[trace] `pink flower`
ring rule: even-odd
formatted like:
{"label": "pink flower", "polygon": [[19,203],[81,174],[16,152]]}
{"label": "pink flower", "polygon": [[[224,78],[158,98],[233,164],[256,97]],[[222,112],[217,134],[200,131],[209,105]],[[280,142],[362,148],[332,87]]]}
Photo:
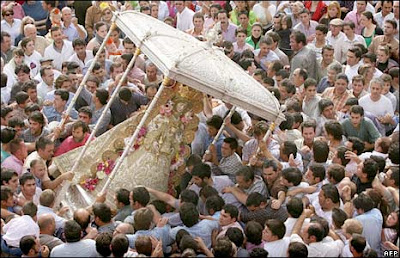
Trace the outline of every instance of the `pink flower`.
{"label": "pink flower", "polygon": [[104,163],[99,163],[97,166],[97,171],[102,171],[103,170],[105,166]]}

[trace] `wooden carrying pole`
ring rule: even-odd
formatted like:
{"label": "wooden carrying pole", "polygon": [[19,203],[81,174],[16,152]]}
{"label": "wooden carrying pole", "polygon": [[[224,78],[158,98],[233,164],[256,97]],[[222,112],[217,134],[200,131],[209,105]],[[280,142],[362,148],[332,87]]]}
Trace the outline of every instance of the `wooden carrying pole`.
{"label": "wooden carrying pole", "polygon": [[140,130],[144,125],[151,112],[154,108],[164,89],[166,85],[168,85],[170,81],[168,77],[166,77],[157,92],[150,104],[146,110],[142,118],[136,128],[133,134],[129,140],[127,146],[125,146],[124,150],[121,156],[117,161],[114,167],[100,193],[100,195],[104,194],[104,193],[114,178],[128,153],[129,153],[136,140]]}
{"label": "wooden carrying pole", "polygon": [[[99,49],[92,61],[92,62],[87,71],[75,94],[68,107],[65,114],[69,115],[76,101],[87,81],[89,76],[91,73],[98,58],[105,47],[106,43],[108,39],[111,35],[111,33],[116,26],[115,22],[116,18],[115,14],[112,20],[112,24],[107,34],[99,48]],[[64,197],[66,192],[71,184],[70,181],[65,181],[67,182],[64,182],[62,187],[57,196],[55,202],[54,207],[58,207],[61,201],[61,198]],[[62,127],[66,121],[66,117],[63,117],[60,123],[60,127]],[[77,163],[75,163],[73,169],[72,168],[73,172],[76,169]]]}
{"label": "wooden carrying pole", "polygon": [[[230,110],[230,111],[226,117],[224,118],[223,123],[220,128],[213,140],[210,146],[215,144],[219,138],[222,133],[224,129],[226,124],[225,120],[228,119],[230,119],[234,113],[236,109],[236,106],[233,106]],[[206,154],[210,154],[210,152],[209,147],[206,151]]]}

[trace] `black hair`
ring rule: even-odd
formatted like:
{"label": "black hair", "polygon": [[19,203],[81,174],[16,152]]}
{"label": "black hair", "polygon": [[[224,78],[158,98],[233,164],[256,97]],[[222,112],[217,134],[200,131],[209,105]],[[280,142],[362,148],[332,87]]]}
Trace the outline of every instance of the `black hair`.
{"label": "black hair", "polygon": [[205,178],[210,178],[211,176],[211,169],[209,165],[204,163],[200,163],[202,164],[195,165],[193,168],[192,172],[192,176],[197,176],[203,180]]}
{"label": "black hair", "polygon": [[148,191],[145,187],[137,186],[139,187],[134,187],[132,191],[132,201],[135,202],[137,201],[140,204],[144,207],[149,203],[150,199],[150,195]]}
{"label": "black hair", "polygon": [[194,204],[195,205],[199,204],[198,203],[199,197],[195,191],[188,189],[186,189],[181,192],[180,197],[181,202],[189,202]]}
{"label": "black hair", "polygon": [[295,218],[299,218],[302,213],[304,209],[302,200],[301,199],[297,197],[294,197],[290,199],[287,204],[287,212],[289,213],[291,217]]}
{"label": "black hair", "polygon": [[185,226],[190,228],[191,227],[198,223],[199,217],[199,213],[196,208],[196,206],[192,203],[186,202],[188,203],[184,203],[180,206],[179,213],[179,214],[183,223]]}
{"label": "black hair", "polygon": [[282,173],[282,178],[285,178],[288,182],[293,184],[295,186],[299,185],[301,183],[302,179],[302,175],[301,171],[298,168],[290,167],[289,168],[283,169],[281,173]]}

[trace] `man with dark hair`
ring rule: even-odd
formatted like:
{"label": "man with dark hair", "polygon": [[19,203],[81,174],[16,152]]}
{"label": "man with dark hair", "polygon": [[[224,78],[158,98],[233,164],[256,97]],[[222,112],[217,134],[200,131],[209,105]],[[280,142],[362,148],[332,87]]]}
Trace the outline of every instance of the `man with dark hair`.
{"label": "man with dark hair", "polygon": [[42,136],[46,136],[50,134],[50,132],[45,126],[45,122],[44,115],[39,111],[35,111],[30,114],[30,115],[28,119],[29,123],[29,128],[24,131],[23,136],[25,142],[35,142],[38,138]]}
{"label": "man with dark hair", "polygon": [[62,257],[60,256],[69,257],[94,257],[98,256],[96,249],[96,242],[91,239],[87,239],[81,240],[81,236],[82,228],[77,222],[73,220],[68,220],[65,224],[64,232],[66,243],[57,246],[52,249],[50,257]]}
{"label": "man with dark hair", "polygon": [[113,257],[123,257],[125,253],[127,253],[129,249],[129,241],[125,234],[119,234],[115,236],[114,236],[111,242],[110,248],[112,253]]}
{"label": "man with dark hair", "polygon": [[72,42],[72,46],[75,53],[71,55],[71,57],[67,60],[77,62],[82,70],[84,69],[85,65],[89,60],[93,59],[93,55],[91,50],[86,50],[86,45],[87,45],[84,39],[79,38],[75,38]]}
{"label": "man with dark hair", "polygon": [[369,188],[372,188],[372,183],[378,172],[378,166],[376,162],[372,159],[371,158],[367,158],[362,162],[358,164],[358,166],[357,173],[352,177],[352,181],[356,184],[358,194],[362,193],[364,191]]}
{"label": "man with dark hair", "polygon": [[[48,121],[48,123],[55,121],[61,122],[63,111],[64,113],[67,108],[67,103],[69,99],[69,92],[63,89],[58,89],[54,91],[54,97],[53,106],[45,106],[43,110],[43,112],[46,117]],[[77,119],[78,115],[77,111],[73,108],[69,114],[70,118]]]}
{"label": "man with dark hair", "polygon": [[114,199],[116,206],[118,210],[116,215],[114,216],[113,220],[115,221],[119,221],[123,222],[126,217],[132,214],[133,211],[131,206],[130,205],[130,201],[129,199],[130,193],[127,189],[121,188],[119,188],[115,193]]}
{"label": "man with dark hair", "polygon": [[[321,223],[317,221],[305,225],[303,229],[301,229],[303,225],[305,219],[311,215],[312,211],[309,209],[305,209],[295,224],[290,239],[291,243],[298,242],[305,244],[307,246],[308,252],[309,257],[336,257],[340,254],[344,244],[338,235],[331,229],[329,229],[329,233],[325,233],[325,230]],[[334,240],[328,242],[323,240],[325,234],[329,236]]]}
{"label": "man with dark hair", "polygon": [[4,62],[4,64],[6,64],[11,60],[13,56],[13,52],[16,47],[14,46],[14,42],[12,42],[12,40],[11,36],[8,32],[4,31],[1,31],[1,35],[0,39],[1,45],[1,57],[3,58]]}
{"label": "man with dark hair", "polygon": [[383,218],[381,212],[376,208],[374,208],[374,201],[365,193],[360,193],[353,201],[354,207],[358,214],[355,219],[361,222],[363,229],[362,234],[366,239],[373,250],[379,250],[380,245],[381,241],[381,233],[383,222]]}
{"label": "man with dark hair", "polygon": [[54,154],[54,158],[61,155],[81,146],[84,146],[90,135],[88,132],[88,127],[83,121],[77,120],[79,121],[74,122],[72,126],[72,135],[66,138],[57,149]]}
{"label": "man with dark hair", "polygon": [[288,247],[288,256],[286,257],[293,258],[304,258],[308,257],[308,250],[306,245],[302,243],[298,242],[291,242]]}
{"label": "man with dark hair", "polygon": [[32,202],[28,202],[23,205],[22,211],[22,216],[13,219],[3,226],[3,233],[1,240],[1,246],[2,252],[7,253],[14,256],[21,256],[22,254],[20,247],[20,241],[24,236],[28,236],[30,235],[38,238],[40,230],[36,223],[37,217],[37,206]]}
{"label": "man with dark hair", "polygon": [[[350,118],[346,118],[342,123],[343,131],[345,136],[348,137],[352,136],[357,137],[363,141],[365,145],[365,150],[371,150],[374,146],[374,144],[379,137],[381,136],[379,132],[373,122],[369,119],[364,117],[364,111],[363,106],[355,105],[350,108]],[[357,153],[358,156],[362,153]]]}
{"label": "man with dark hair", "polygon": [[179,213],[181,218],[184,226],[179,226],[174,228],[170,231],[169,235],[172,239],[176,239],[176,235],[179,230],[184,229],[190,233],[194,237],[198,237],[202,238],[208,249],[211,247],[211,236],[212,230],[218,228],[218,223],[211,223],[207,220],[203,220],[199,221],[199,213],[196,208],[196,206],[192,203],[184,203],[180,206]]}
{"label": "man with dark hair", "polygon": [[54,42],[45,49],[44,54],[43,56],[46,58],[50,58],[54,59],[53,64],[54,68],[60,71],[62,70],[61,68],[63,62],[69,60],[70,57],[74,54],[74,50],[71,42],[65,39],[64,38],[61,27],[57,26],[53,26],[50,31],[51,36]]}
{"label": "man with dark hair", "polygon": [[140,106],[148,104],[148,100],[145,96],[135,92],[133,92],[127,87],[121,87],[120,92],[119,90],[118,97],[113,102],[110,108],[111,114],[111,119],[112,117],[111,124],[114,126],[122,122],[128,118],[134,112],[138,110]]}
{"label": "man with dark hair", "polygon": [[10,151],[10,147],[9,143],[16,137],[16,130],[10,127],[5,127],[1,129],[1,163],[8,157],[11,155]]}
{"label": "man with dark hair", "polygon": [[282,257],[286,256],[287,250],[290,243],[290,237],[285,237],[286,229],[285,224],[281,220],[275,219],[270,219],[266,221],[265,226],[263,233],[264,249],[268,251],[268,254],[272,257]]}
{"label": "man with dark hair", "polygon": [[252,193],[256,192],[262,195],[267,195],[267,190],[266,186],[264,182],[260,176],[255,176],[253,171],[250,167],[246,166],[242,166],[236,174],[236,178],[237,186],[229,186],[224,188],[223,191],[225,193],[230,193],[234,195],[238,201],[244,205],[246,205],[247,197]]}
{"label": "man with dark hair", "polygon": [[23,162],[26,158],[28,153],[27,154],[27,149],[23,139],[19,138],[18,138],[11,140],[9,144],[10,150],[11,155],[4,160],[1,165],[2,167],[12,169],[18,173],[20,176],[23,172]]}
{"label": "man with dark hair", "polygon": [[274,207],[272,201],[268,201],[267,197],[256,192],[252,192],[248,197],[246,201],[246,205],[247,209],[243,209],[240,215],[241,221],[246,224],[247,222],[253,220],[263,225],[269,219],[277,219],[283,222],[287,219],[287,213],[284,207]]}
{"label": "man with dark hair", "polygon": [[225,236],[227,232],[230,228],[236,228],[240,230],[243,234],[243,230],[241,226],[238,221],[239,219],[239,211],[237,207],[231,204],[226,204],[222,209],[220,214],[219,221],[219,225],[221,226],[221,230],[219,232],[217,236],[217,239]]}
{"label": "man with dark hair", "polygon": [[291,61],[290,70],[292,74],[297,68],[302,68],[306,70],[311,78],[317,78],[317,69],[318,65],[317,64],[316,53],[312,50],[306,47],[307,43],[306,35],[299,31],[293,31],[290,37],[290,45],[294,53]]}
{"label": "man with dark hair", "polygon": [[353,255],[353,257],[364,257],[363,254],[363,252],[366,246],[367,243],[366,238],[358,234],[353,234],[353,235],[350,241],[350,251]]}
{"label": "man with dark hair", "polygon": [[[215,148],[214,152],[215,152],[217,156],[217,160],[220,161],[222,157],[221,149],[223,141],[225,137],[223,134],[220,135],[215,144],[214,147],[209,146],[211,145],[211,144],[218,132],[223,123],[223,120],[221,116],[217,115],[214,115],[206,121],[207,129],[207,133],[205,136],[203,140],[203,145],[206,150],[210,148],[211,149]],[[207,154],[202,158],[210,159]]]}
{"label": "man with dark hair", "polygon": [[332,210],[335,208],[339,208],[340,206],[340,196],[338,190],[336,186],[332,184],[326,184],[321,187],[318,198],[318,202],[314,202],[313,205],[315,208],[316,215],[326,219],[330,225],[328,226],[332,226]]}
{"label": "man with dark hair", "polygon": [[[288,217],[284,223],[286,228],[285,238],[286,237],[290,237],[293,228],[298,219],[301,215],[304,209],[302,199],[297,197],[293,197],[287,202],[286,206],[288,214]],[[306,218],[303,227],[310,222],[310,218]]]}
{"label": "man with dark hair", "polygon": [[41,254],[41,257],[46,257],[48,256],[50,252],[48,247],[46,246],[41,246],[38,240],[38,239],[33,236],[28,235],[23,237],[22,237],[20,241],[20,247],[21,251],[25,257],[36,257]]}
{"label": "man with dark hair", "polygon": [[111,209],[107,204],[103,203],[95,203],[92,207],[94,216],[94,220],[92,224],[93,227],[97,228],[98,232],[100,233],[107,232],[112,234],[116,227],[115,223],[112,219]]}
{"label": "man with dark hair", "polygon": [[132,214],[126,217],[124,221],[125,223],[129,223],[134,224],[134,216],[137,209],[144,207],[149,203],[150,199],[150,195],[148,191],[145,187],[139,186],[135,187],[134,187],[129,196],[130,202],[130,204],[133,210]]}
{"label": "man with dark hair", "polygon": [[237,207],[240,207],[241,205],[235,197],[231,194],[224,194],[223,189],[227,187],[233,187],[233,182],[226,176],[211,176],[211,170],[210,166],[204,163],[193,166],[192,175],[192,179],[193,183],[188,189],[192,190],[198,194],[199,194],[202,188],[206,186],[210,186],[214,188],[224,199],[226,204],[233,204]]}
{"label": "man with dark hair", "polygon": [[222,157],[220,161],[218,161],[217,152],[214,146],[210,146],[211,154],[209,155],[205,155],[207,161],[212,161],[213,167],[216,166],[220,170],[223,175],[227,175],[234,182],[236,182],[235,177],[236,173],[240,168],[242,164],[240,156],[236,152],[238,147],[238,143],[236,139],[231,137],[223,139],[223,142],[221,146],[221,153]]}
{"label": "man with dark hair", "polygon": [[316,119],[317,125],[316,132],[316,136],[326,136],[326,132],[324,126],[327,121],[333,120],[337,120],[337,114],[335,110],[334,109],[334,103],[329,99],[323,98],[319,101],[318,105],[320,112],[320,116]]}

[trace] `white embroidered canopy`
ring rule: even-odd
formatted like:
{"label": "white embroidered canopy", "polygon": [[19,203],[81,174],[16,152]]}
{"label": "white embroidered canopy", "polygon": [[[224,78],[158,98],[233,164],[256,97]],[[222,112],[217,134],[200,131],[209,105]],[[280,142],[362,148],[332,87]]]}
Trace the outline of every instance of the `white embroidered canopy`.
{"label": "white embroidered canopy", "polygon": [[219,49],[206,42],[202,42],[190,35],[176,29],[148,15],[134,11],[128,11],[124,12],[116,13],[116,24],[166,76],[207,94],[231,104],[238,106],[254,114],[270,121],[274,121],[277,125],[284,120],[284,116],[280,109],[280,105],[277,99],[266,89],[253,78],[246,73],[242,68],[231,60]]}

